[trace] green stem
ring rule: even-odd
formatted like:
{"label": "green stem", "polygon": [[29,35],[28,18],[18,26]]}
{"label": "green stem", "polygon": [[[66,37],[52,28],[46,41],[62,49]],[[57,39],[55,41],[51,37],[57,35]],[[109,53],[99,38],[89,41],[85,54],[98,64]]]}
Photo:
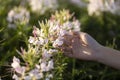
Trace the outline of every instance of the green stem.
{"label": "green stem", "polygon": [[74,74],[75,70],[74,72],[75,68],[75,64],[76,60],[74,58],[73,60],[72,71],[72,80],[74,80],[74,78],[75,72]]}

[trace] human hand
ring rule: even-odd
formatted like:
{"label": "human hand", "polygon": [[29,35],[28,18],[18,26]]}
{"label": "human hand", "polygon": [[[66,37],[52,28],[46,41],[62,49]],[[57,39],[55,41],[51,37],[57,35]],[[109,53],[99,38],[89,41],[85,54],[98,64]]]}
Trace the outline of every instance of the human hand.
{"label": "human hand", "polygon": [[102,49],[102,46],[95,40],[89,35],[87,33],[79,32],[71,32],[70,34],[66,34],[64,37],[63,41],[64,43],[62,47],[61,48],[65,55],[71,57],[79,59],[88,60],[97,60],[95,59],[99,56]]}

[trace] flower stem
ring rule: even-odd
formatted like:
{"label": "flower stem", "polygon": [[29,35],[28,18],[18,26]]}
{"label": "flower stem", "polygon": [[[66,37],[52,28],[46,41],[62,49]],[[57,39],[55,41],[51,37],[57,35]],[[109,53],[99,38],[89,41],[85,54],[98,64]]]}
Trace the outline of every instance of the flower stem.
{"label": "flower stem", "polygon": [[73,60],[72,71],[72,80],[74,80],[74,76],[75,72],[74,69],[75,71],[75,64],[76,60],[74,58]]}

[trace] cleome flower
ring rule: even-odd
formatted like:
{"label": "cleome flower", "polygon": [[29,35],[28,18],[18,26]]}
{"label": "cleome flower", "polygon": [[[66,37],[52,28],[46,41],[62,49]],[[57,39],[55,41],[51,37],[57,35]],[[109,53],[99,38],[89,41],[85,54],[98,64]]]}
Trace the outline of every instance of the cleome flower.
{"label": "cleome flower", "polygon": [[101,12],[106,11],[111,12],[113,14],[120,14],[119,12],[120,8],[120,1],[118,0],[89,0],[88,9],[88,14],[90,15],[97,14],[95,15],[100,15]]}
{"label": "cleome flower", "polygon": [[28,23],[30,18],[30,14],[29,11],[25,10],[27,9],[23,7],[14,7],[13,9],[9,11],[7,18],[8,24],[9,22],[8,27],[13,28],[17,27],[16,26],[16,22],[17,24],[18,22],[22,24],[27,24]]}
{"label": "cleome flower", "polygon": [[58,7],[58,4],[57,0],[28,0],[30,6],[32,11],[40,14],[44,14],[46,11],[50,9],[50,10],[54,10],[55,9]]}
{"label": "cleome flower", "polygon": [[16,72],[22,75],[24,75],[25,71],[25,67],[24,66],[20,66],[20,60],[14,56],[13,61],[13,63],[11,65]]}
{"label": "cleome flower", "polygon": [[[50,20],[46,20],[45,22],[39,22],[40,24],[40,29],[36,27],[34,27],[33,32],[32,31],[33,35],[34,36],[30,36],[28,40],[28,43],[29,41],[27,52],[26,50],[22,50],[22,52],[21,57],[22,57],[24,62],[24,66],[19,65],[21,64],[21,63],[19,59],[15,57],[13,59],[13,63],[11,65],[13,68],[15,72],[13,76],[13,79],[17,80],[21,79],[26,80],[41,80],[39,79],[48,80],[55,79],[59,77],[61,77],[61,73],[63,72],[62,68],[63,70],[65,67],[65,59],[62,55],[63,52],[59,49],[58,48],[58,47],[63,45],[63,39],[65,34],[69,34],[72,31],[79,31],[80,29],[80,25],[79,21],[74,19],[73,21],[71,20],[72,16],[69,12],[68,10],[64,10],[59,12],[58,11],[53,15],[52,16]],[[55,73],[58,72],[59,74],[59,75]],[[20,74],[22,75],[17,75]]]}
{"label": "cleome flower", "polygon": [[53,46],[54,48],[55,46],[55,48],[62,45],[63,43],[62,38],[64,37],[59,37],[54,41]]}

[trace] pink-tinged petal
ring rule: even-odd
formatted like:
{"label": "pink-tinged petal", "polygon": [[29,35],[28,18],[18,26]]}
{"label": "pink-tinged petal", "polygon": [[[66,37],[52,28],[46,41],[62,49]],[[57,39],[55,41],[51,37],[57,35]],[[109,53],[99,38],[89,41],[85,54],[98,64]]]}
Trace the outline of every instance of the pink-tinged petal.
{"label": "pink-tinged petal", "polygon": [[18,73],[23,75],[25,73],[25,69],[27,68],[23,67],[18,67],[14,69],[16,70],[15,71]]}
{"label": "pink-tinged petal", "polygon": [[61,36],[63,36],[68,33],[67,32],[66,30],[60,29],[60,31],[58,35]]}
{"label": "pink-tinged petal", "polygon": [[10,65],[14,68],[16,68],[20,66],[20,60],[14,56],[13,61],[14,62]]}

